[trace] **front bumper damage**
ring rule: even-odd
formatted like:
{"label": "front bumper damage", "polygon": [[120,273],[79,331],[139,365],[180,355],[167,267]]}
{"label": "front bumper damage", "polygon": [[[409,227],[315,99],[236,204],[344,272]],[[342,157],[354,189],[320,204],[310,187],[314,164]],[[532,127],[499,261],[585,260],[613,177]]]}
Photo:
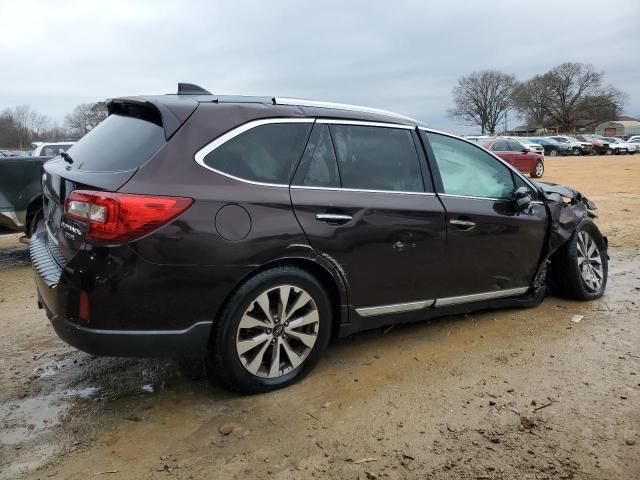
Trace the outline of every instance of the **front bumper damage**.
{"label": "front bumper damage", "polygon": [[[536,287],[544,285],[551,256],[567,241],[569,240],[575,231],[585,218],[597,218],[594,212],[597,208],[596,204],[579,192],[567,186],[543,182],[534,182],[539,188],[543,196],[545,205],[547,209],[551,223],[545,248],[537,275],[534,281]],[[606,248],[608,248],[607,236],[603,236]]]}

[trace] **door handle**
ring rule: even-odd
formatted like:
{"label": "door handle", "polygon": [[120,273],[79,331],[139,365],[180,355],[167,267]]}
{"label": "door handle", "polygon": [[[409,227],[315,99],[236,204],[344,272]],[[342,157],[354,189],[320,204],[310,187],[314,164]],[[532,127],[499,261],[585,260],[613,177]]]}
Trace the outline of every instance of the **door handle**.
{"label": "door handle", "polygon": [[346,223],[352,220],[352,216],[347,214],[327,213],[319,213],[315,215],[316,220],[320,221],[324,221],[328,223]]}
{"label": "door handle", "polygon": [[456,226],[460,230],[470,230],[474,228],[475,228],[476,224],[475,222],[467,220],[462,220],[458,219],[456,220],[451,220],[448,222],[452,225]]}

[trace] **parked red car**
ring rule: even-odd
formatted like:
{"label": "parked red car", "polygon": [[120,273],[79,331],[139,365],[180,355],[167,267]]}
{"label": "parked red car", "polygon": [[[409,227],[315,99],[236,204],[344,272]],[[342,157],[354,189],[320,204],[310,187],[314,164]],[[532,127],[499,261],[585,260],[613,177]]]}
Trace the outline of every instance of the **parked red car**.
{"label": "parked red car", "polygon": [[524,173],[529,173],[532,178],[539,178],[543,176],[544,170],[544,159],[543,155],[531,151],[522,144],[514,140],[498,138],[482,141],[482,146]]}

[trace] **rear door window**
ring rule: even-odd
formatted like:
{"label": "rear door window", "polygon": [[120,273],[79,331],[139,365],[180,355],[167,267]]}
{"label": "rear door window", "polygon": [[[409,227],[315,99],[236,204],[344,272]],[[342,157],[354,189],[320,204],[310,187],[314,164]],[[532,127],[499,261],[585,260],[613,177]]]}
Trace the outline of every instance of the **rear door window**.
{"label": "rear door window", "polygon": [[407,129],[371,126],[331,124],[330,129],[335,149],[340,177],[344,188],[391,191],[422,192],[424,188],[418,156],[411,132]]}
{"label": "rear door window", "polygon": [[73,145],[67,152],[73,161],[71,168],[89,172],[107,172],[135,170],[152,157],[166,142],[162,126],[143,119],[116,114],[112,114],[106,119],[82,138],[79,142]]}
{"label": "rear door window", "polygon": [[290,181],[307,142],[312,123],[273,123],[258,126],[246,131],[222,144],[205,156],[203,161],[206,166],[226,174],[243,179],[256,182],[288,185]]}
{"label": "rear door window", "polygon": [[300,183],[304,186],[335,188],[341,186],[336,157],[329,130],[327,125],[318,124],[309,141],[307,148],[309,152],[305,154],[299,168],[301,171],[297,173],[295,178],[301,179]]}

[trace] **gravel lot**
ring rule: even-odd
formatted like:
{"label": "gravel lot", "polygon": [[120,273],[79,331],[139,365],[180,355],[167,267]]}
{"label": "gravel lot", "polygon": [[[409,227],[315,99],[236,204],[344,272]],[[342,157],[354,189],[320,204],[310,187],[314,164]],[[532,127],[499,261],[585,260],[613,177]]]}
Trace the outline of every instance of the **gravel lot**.
{"label": "gravel lot", "polygon": [[81,479],[321,478],[460,479],[640,479],[640,155],[619,157],[587,157],[547,159],[544,180],[570,184],[600,205],[598,224],[609,238],[611,262],[607,295],[594,303],[577,303],[549,297],[536,309],[492,311],[370,332],[333,343],[318,367],[304,382],[274,393],[249,397],[237,397],[218,386],[201,361],[108,359],[93,357],[68,347],[56,337],[35,301],[35,289],[26,249],[14,235],[0,237],[0,478]]}

